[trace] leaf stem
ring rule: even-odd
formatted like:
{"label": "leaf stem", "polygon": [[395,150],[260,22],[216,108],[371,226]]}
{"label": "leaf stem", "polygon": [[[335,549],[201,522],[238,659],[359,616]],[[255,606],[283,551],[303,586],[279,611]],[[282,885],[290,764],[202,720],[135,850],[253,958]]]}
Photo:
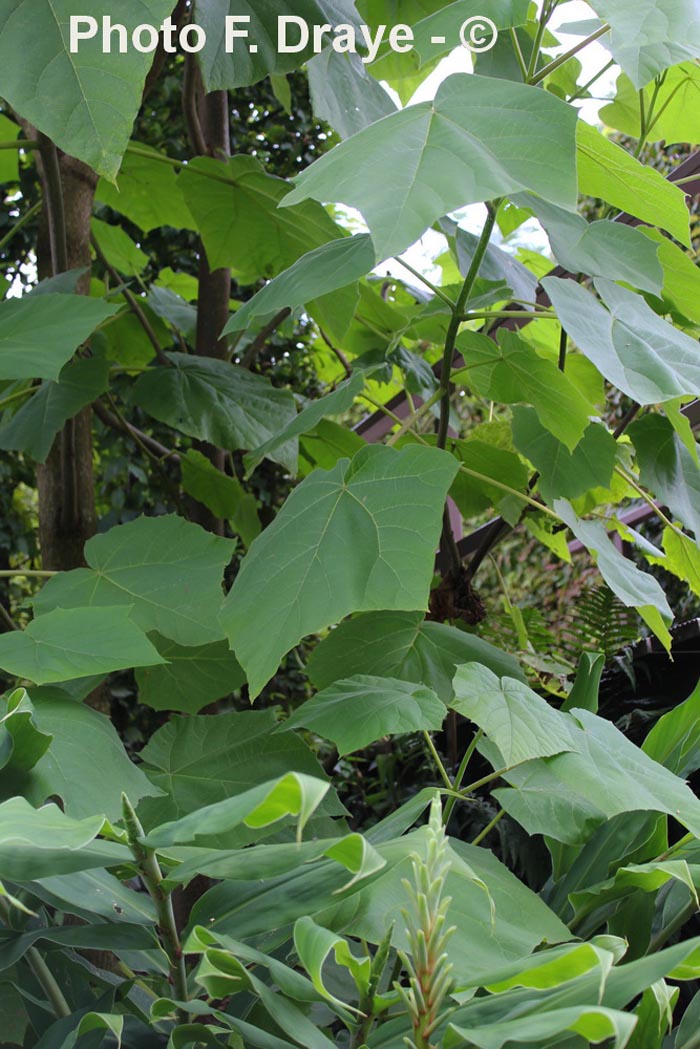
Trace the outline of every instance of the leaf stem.
{"label": "leaf stem", "polygon": [[453,788],[452,782],[438,753],[433,740],[429,732],[424,729],[422,733],[441,777],[447,789],[451,791]]}
{"label": "leaf stem", "polygon": [[59,571],[41,570],[30,570],[18,568],[12,569],[0,570],[0,578],[12,578],[16,577],[37,578],[49,578],[58,575]]}
{"label": "leaf stem", "polygon": [[680,536],[685,536],[683,530],[677,527],[664,513],[648,493],[623,469],[617,464],[614,469],[616,473],[632,487],[647,504],[662,523]]}
{"label": "leaf stem", "polygon": [[18,150],[36,150],[40,148],[40,144],[36,141],[28,139],[18,139],[5,141],[0,142],[0,151]]}
{"label": "leaf stem", "polygon": [[18,220],[5,236],[0,241],[0,251],[2,251],[10,242],[17,232],[18,232],[32,220],[42,209],[42,202],[40,201],[35,204],[22,216]]}
{"label": "leaf stem", "polygon": [[496,815],[471,842],[471,846],[477,846],[484,840],[505,815],[505,810],[501,809]]}
{"label": "leaf stem", "polygon": [[486,319],[490,320],[501,319],[526,319],[533,320],[537,319],[558,320],[557,316],[553,311],[535,310],[504,310],[500,311],[480,311],[470,312],[462,315],[457,319],[462,322],[478,319]]}
{"label": "leaf stem", "polygon": [[483,736],[483,730],[479,728],[475,733],[466,750],[461,762],[454,780],[452,784],[452,788],[455,793],[449,797],[444,810],[444,822],[446,827],[453,809],[465,774],[468,766],[479,742]]}
{"label": "leaf stem", "polygon": [[[56,1017],[60,1019],[71,1016],[72,1011],[60,987],[41,954],[36,947],[32,946],[26,951],[25,958],[37,981],[46,993]],[[11,913],[9,903],[4,897],[0,897],[0,918],[7,927],[11,928]]]}
{"label": "leaf stem", "polygon": [[15,392],[0,400],[0,410],[3,410],[7,406],[17,400],[34,394],[39,388],[38,386],[31,386]]}
{"label": "leaf stem", "polygon": [[439,298],[454,310],[456,305],[454,301],[441,289],[408,263],[396,255],[395,260],[420,281]]}
{"label": "leaf stem", "polygon": [[524,81],[526,81],[528,76],[528,70],[518,38],[516,29],[511,27],[509,32],[518,64]]}
{"label": "leaf stem", "polygon": [[[532,70],[528,78],[528,84],[535,86],[561,66],[563,65],[584,48],[610,31],[610,26],[605,24],[572,47],[569,51],[554,59],[536,73]],[[536,53],[533,48],[533,55]]]}

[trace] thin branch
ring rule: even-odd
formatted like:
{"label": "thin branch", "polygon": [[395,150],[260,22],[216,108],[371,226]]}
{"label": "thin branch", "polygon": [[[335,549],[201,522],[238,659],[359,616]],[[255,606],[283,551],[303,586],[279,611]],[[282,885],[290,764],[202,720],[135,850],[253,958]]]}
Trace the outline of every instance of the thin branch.
{"label": "thin branch", "polygon": [[34,140],[28,139],[18,139],[0,142],[0,151],[21,150],[37,150],[41,148],[40,143]]}
{"label": "thin branch", "polygon": [[427,287],[437,297],[447,304],[453,311],[457,304],[439,287],[432,282],[412,266],[400,257],[395,256],[395,260]]}
{"label": "thin branch", "polygon": [[243,367],[251,369],[258,355],[264,348],[269,338],[273,335],[289,316],[291,316],[292,311],[289,307],[285,307],[262,329],[247,348],[244,355],[242,363]]}
{"label": "thin branch", "polygon": [[346,377],[349,378],[352,376],[352,369],[347,358],[341,349],[335,346],[323,329],[319,327],[319,331],[323,340],[327,346],[336,357],[340,363],[344,370]]}
{"label": "thin branch", "polygon": [[95,413],[103,424],[115,430],[126,434],[136,442],[148,456],[154,458],[159,462],[165,459],[169,459],[179,464],[181,457],[177,452],[164,446],[157,440],[131,424],[118,413],[114,415],[99,401],[95,401],[92,406]]}
{"label": "thin branch", "polygon": [[43,203],[40,201],[34,205],[22,216],[18,220],[5,236],[0,241],[0,252],[6,247],[17,233],[31,221],[42,209]]}
{"label": "thin branch", "polygon": [[475,838],[471,843],[472,846],[479,846],[481,843],[495,827],[505,815],[505,810],[501,809],[497,814]]}
{"label": "thin branch", "polygon": [[4,578],[11,579],[16,577],[23,578],[50,578],[59,574],[57,571],[49,570],[32,570],[17,568],[0,570],[0,578]]}
{"label": "thin branch", "polygon": [[536,73],[533,71],[528,80],[531,85],[536,85],[567,62],[584,48],[610,31],[610,26],[605,24],[570,49],[570,50],[553,60]]}
{"label": "thin branch", "polygon": [[49,225],[53,272],[55,276],[65,272],[69,269],[68,260],[66,223],[62,180],[57,149],[54,143],[41,133],[39,140],[44,171],[44,182]]}

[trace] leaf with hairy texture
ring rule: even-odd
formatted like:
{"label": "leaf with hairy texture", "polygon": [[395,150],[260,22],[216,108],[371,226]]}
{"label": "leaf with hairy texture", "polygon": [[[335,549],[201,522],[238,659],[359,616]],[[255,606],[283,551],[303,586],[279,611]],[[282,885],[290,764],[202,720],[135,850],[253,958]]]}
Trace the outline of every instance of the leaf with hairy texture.
{"label": "leaf with hairy texture", "polygon": [[[294,397],[289,390],[273,387],[269,380],[242,367],[217,359],[196,357],[181,353],[168,353],[172,368],[158,366],[148,370],[139,377],[132,391],[133,401],[155,418],[191,436],[230,451],[238,449],[248,450],[257,448],[278,433],[281,428],[296,417]],[[295,439],[277,449],[272,458],[290,470],[295,470],[297,446]]]}
{"label": "leaf with hairy texture", "polygon": [[447,714],[447,708],[431,689],[425,686],[394,679],[359,674],[336,682],[302,704],[282,726],[283,732],[298,727],[307,728],[336,744],[340,756],[362,749],[385,736],[440,729]]}
{"label": "leaf with hairy texture", "polygon": [[166,710],[195,714],[205,706],[222,698],[239,689],[245,681],[245,677],[236,659],[225,641],[201,646],[183,646],[157,634],[152,634],[150,639],[163,659],[164,664],[136,670],[136,680],[139,691],[139,701],[155,710]]}
{"label": "leaf with hairy texture", "polygon": [[375,255],[371,239],[366,233],[330,241],[297,259],[288,269],[279,274],[232,316],[225,329],[223,334],[246,330],[252,321],[276,314],[286,308],[295,308],[311,302],[319,297],[347,287],[369,273],[375,266]]}
{"label": "leaf with hairy texture", "polygon": [[684,244],[689,244],[689,216],[683,192],[655,169],[643,165],[629,153],[605,137],[594,127],[580,120],[577,130],[579,192],[599,198],[644,221],[666,230]]}
{"label": "leaf with hairy texture", "polygon": [[158,151],[140,143],[134,143],[133,148],[139,152],[128,151],[124,158],[116,185],[102,178],[97,184],[96,199],[126,217],[146,233],[164,226],[180,229],[195,230],[196,226],[181,193],[175,170]]}
{"label": "leaf with hairy texture", "polygon": [[364,673],[380,677],[391,677],[426,686],[436,693],[444,703],[449,704],[454,695],[452,681],[457,665],[473,661],[483,664],[498,675],[525,680],[516,659],[479,637],[449,625],[425,620],[423,611],[397,612],[379,611],[356,616],[342,623],[325,638],[312,652],[307,668],[310,679],[318,689],[325,689],[340,679]]}
{"label": "leaf with hairy texture", "polygon": [[101,395],[109,385],[109,365],[105,359],[97,356],[71,361],[62,370],[57,382],[45,382],[37,390],[0,428],[0,448],[25,452],[38,462],[45,463],[55,437],[67,420],[72,418]]}
{"label": "leaf with hairy texture", "polygon": [[180,460],[183,489],[196,500],[208,508],[217,517],[228,521],[233,531],[240,536],[245,546],[249,547],[261,530],[257,501],[254,494],[246,491],[236,477],[229,476],[221,471],[205,456],[195,449],[190,449]]}
{"label": "leaf with hairy texture", "polygon": [[591,0],[591,6],[600,17],[611,26],[611,33],[605,37],[605,46],[609,48],[616,61],[628,75],[636,88],[641,89],[659,74],[670,67],[687,60],[700,58],[700,13],[696,0]]}
{"label": "leaf with hairy texture", "polygon": [[[103,52],[100,31],[93,39],[81,41],[76,53],[69,52],[68,22],[71,16],[85,16],[85,7],[75,0],[0,0],[0,94],[16,111],[51,138],[64,151],[78,158],[111,180],[115,178],[141,103],[145,80],[153,60],[152,55],[142,53],[130,46],[124,54],[114,44],[110,53]],[[158,25],[172,12],[172,0],[121,0],[118,15],[130,33],[143,22]],[[91,4],[91,14],[100,22],[102,16],[113,14],[115,10],[104,0]]]}
{"label": "leaf with hairy texture", "polygon": [[101,323],[119,311],[120,307],[108,304],[102,300],[74,295],[49,293],[36,296],[27,296],[22,299],[11,299],[0,303],[0,379],[39,378],[58,380],[62,368],[80,346]]}
{"label": "leaf with hairy texture", "polygon": [[61,573],[51,579],[33,599],[35,610],[40,614],[56,609],[95,608],[123,605],[131,607],[131,618],[144,631],[156,631],[181,644],[194,646],[220,640],[222,634],[214,618],[222,599],[221,584],[224,569],[233,555],[234,545],[232,541],[209,534],[198,526],[174,515],[153,518],[141,517],[90,539],[85,546],[85,558],[89,567]]}
{"label": "leaf with hairy texture", "polygon": [[179,176],[179,186],[201,234],[211,268],[230,267],[241,285],[257,283],[261,276],[272,279],[308,252],[338,238],[346,239],[343,230],[318,203],[307,201],[289,210],[277,207],[292,191],[291,185],[283,179],[267,174],[258,160],[251,156],[237,155],[225,164],[212,158],[200,157],[189,163]]}
{"label": "leaf with hairy texture", "polygon": [[597,279],[593,284],[607,305],[608,310],[589,292],[571,280],[548,277],[541,281],[554,306],[563,326],[581,351],[612,384],[642,405],[664,402],[680,396],[700,393],[700,359],[697,341],[674,327],[655,314],[640,296],[607,280]]}
{"label": "leaf with hairy texture", "polygon": [[544,499],[548,502],[560,497],[572,499],[582,495],[591,488],[608,488],[611,482],[617,454],[616,441],[602,424],[591,423],[572,453],[541,425],[534,410],[518,406],[513,413],[513,437],[516,447],[535,467],[539,474],[538,487]]}
{"label": "leaf with hairy texture", "polygon": [[355,399],[365,387],[365,376],[360,372],[355,372],[348,380],[340,384],[335,390],[323,397],[306,405],[298,415],[274,437],[244,457],[244,462],[248,476],[254,471],[262,460],[268,457],[273,458],[272,453],[297,437],[313,430],[321,420],[329,416],[340,415],[349,410]]}
{"label": "leaf with hairy texture", "polygon": [[457,668],[453,684],[455,695],[449,706],[476,724],[498,748],[506,767],[539,757],[544,757],[577,749],[569,725],[570,718],[556,710],[521,681],[505,677],[500,679],[488,668],[477,663],[468,663]]}
{"label": "leaf with hairy texture", "polygon": [[396,105],[389,94],[377,80],[369,74],[359,55],[338,53],[332,48],[327,48],[307,62],[307,71],[312,107],[315,116],[330,125],[341,138],[347,138],[376,121],[396,111]]}
{"label": "leaf with hairy texture", "polygon": [[[575,111],[546,92],[515,83],[470,75],[455,74],[442,83],[433,102],[418,103],[378,121],[336,147],[296,178],[296,189],[283,201],[284,207],[312,199],[339,202],[359,208],[368,224],[379,259],[402,253],[426,231],[439,217],[466,205],[528,188],[564,207],[575,208]],[[494,138],[493,127],[499,127],[499,134]]]}
{"label": "leaf with hairy texture", "polygon": [[25,689],[21,688],[14,691],[7,699],[6,712],[0,719],[0,771],[7,771],[17,775],[31,770],[45,753],[49,746],[52,738],[49,734],[41,732],[34,720],[34,707]]}
{"label": "leaf with hairy texture", "polygon": [[[341,460],[332,471],[315,471],[292,492],[276,519],[255,542],[244,560],[220,618],[229,640],[248,677],[251,697],[255,698],[275,672],[283,656],[302,639],[355,612],[385,609],[410,610],[426,607],[445,497],[458,468],[455,459],[439,449],[410,447],[398,452],[382,445],[363,448],[351,461]],[[350,544],[354,552],[351,559],[346,555]]]}
{"label": "leaf with hairy texture", "polygon": [[163,659],[130,617],[130,607],[116,607],[56,609],[33,620],[24,631],[10,632],[0,635],[0,667],[9,674],[41,684],[58,683],[93,674],[104,674],[117,670],[162,663]]}
{"label": "leaf with hairy texture", "polygon": [[675,431],[670,421],[662,415],[654,413],[637,420],[629,427],[628,432],[635,448],[641,483],[658,497],[687,528],[700,540],[700,468]]}
{"label": "leaf with hairy texture", "polygon": [[571,451],[576,447],[588,426],[592,407],[568,378],[552,361],[542,357],[515,332],[500,330],[498,342],[480,333],[464,331],[458,338],[457,345],[466,366],[453,377],[455,382],[469,385],[484,396],[503,403],[512,404],[526,402],[532,404],[542,425]]}

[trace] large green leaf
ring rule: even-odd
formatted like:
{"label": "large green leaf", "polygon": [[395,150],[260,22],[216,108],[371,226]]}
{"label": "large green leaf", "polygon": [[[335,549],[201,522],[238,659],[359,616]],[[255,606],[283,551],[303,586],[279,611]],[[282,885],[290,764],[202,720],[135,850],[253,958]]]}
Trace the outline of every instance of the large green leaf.
{"label": "large green leaf", "polygon": [[477,663],[469,663],[458,667],[453,683],[455,695],[449,706],[475,723],[498,748],[506,766],[512,766],[536,757],[544,757],[577,749],[569,725],[570,719],[553,708],[521,681],[505,677],[500,679],[488,668]]}
{"label": "large green leaf", "polygon": [[7,798],[20,790],[28,800],[37,805],[54,796],[61,797],[66,814],[79,819],[99,812],[114,820],[121,816],[121,794],[124,790],[135,804],[140,798],[158,793],[140,769],[130,761],[114,728],[107,717],[74,700],[55,697],[47,699],[34,696],[34,721],[40,731],[53,737],[49,748],[30,771],[21,776],[10,771],[0,773],[0,796]]}
{"label": "large green leaf", "polygon": [[156,634],[150,637],[165,662],[159,666],[137,669],[136,674],[140,702],[156,710],[168,710],[194,714],[208,704],[223,698],[239,688],[246,678],[225,640],[202,646],[183,646]]}
{"label": "large green leaf", "polygon": [[658,313],[673,313],[676,317],[696,323],[700,322],[700,269],[691,254],[684,250],[659,230],[646,226],[642,232],[657,245],[658,255],[664,274],[664,282],[658,307],[655,299],[651,300]]}
{"label": "large green leaf", "polygon": [[544,499],[549,502],[559,497],[572,499],[584,494],[588,489],[597,487],[608,488],[611,482],[616,461],[617,447],[614,438],[602,424],[591,422],[575,449],[571,452],[546,429],[541,425],[534,409],[519,407],[513,410],[513,437],[516,447],[536,468],[539,474],[538,487]]}
{"label": "large green leaf", "polygon": [[201,234],[211,269],[227,266],[231,268],[240,284],[253,284],[263,277],[274,277],[308,252],[344,235],[343,231],[317,203],[308,201],[288,211],[277,207],[291,192],[290,184],[279,178],[268,174],[254,157],[240,155],[232,158],[225,164],[211,158],[199,158],[187,165],[178,178],[181,190]]}
{"label": "large green leaf", "polygon": [[368,224],[379,259],[404,252],[438,217],[465,205],[528,188],[564,207],[575,208],[575,111],[544,91],[506,81],[456,74],[443,82],[433,102],[419,103],[379,121],[344,142],[314,164],[297,179],[297,188],[284,201],[285,206],[311,199],[337,201],[359,208]]}
{"label": "large green leaf", "polygon": [[[700,126],[697,107],[700,103],[700,69],[695,62],[685,62],[667,70],[662,84],[650,84],[642,91],[647,114],[651,112],[650,104],[655,96],[651,131],[654,140],[665,140],[666,144],[695,142],[700,139]],[[640,94],[625,73],[620,73],[617,80],[614,100],[600,110],[600,118],[606,125],[638,139],[641,131],[641,121]]]}
{"label": "large green leaf", "polygon": [[657,75],[668,68],[686,60],[700,57],[700,11],[695,0],[591,0],[591,6],[612,28],[612,32],[604,40],[617,62],[628,75],[637,89],[642,88]]}
{"label": "large green leaf", "polygon": [[[228,450],[257,448],[279,432],[280,428],[296,417],[294,397],[289,390],[273,387],[268,380],[240,366],[212,358],[201,358],[181,353],[171,353],[167,355],[173,367],[155,367],[143,373],[136,382],[132,394],[133,400],[155,418],[191,436]],[[271,457],[293,471],[296,466],[296,439],[278,448]]]}
{"label": "large green leaf", "polygon": [[634,423],[628,431],[635,447],[641,482],[669,508],[685,527],[695,533],[696,538],[700,541],[700,469],[693,457],[676,433],[670,421],[664,416],[657,414],[649,414]]}
{"label": "large green leaf", "polygon": [[658,170],[643,165],[629,153],[602,135],[595,127],[580,120],[577,131],[579,189],[581,193],[603,199],[621,210],[668,231],[684,244],[689,242],[689,221],[683,190],[669,182]]}
{"label": "large green leaf", "polygon": [[0,635],[0,667],[16,677],[25,678],[38,684],[57,683],[95,674],[104,674],[137,666],[147,666],[162,663],[163,659],[136,624],[129,618],[130,608],[122,607],[55,609],[32,621],[24,631],[11,632]]}
{"label": "large green leaf", "polygon": [[66,421],[76,415],[81,409],[95,400],[106,390],[109,380],[109,364],[99,356],[76,360],[66,365],[62,370],[58,382],[45,382],[17,412],[0,427],[0,445],[3,449],[24,451],[38,462],[45,462],[55,437]]}
{"label": "large green leaf", "polygon": [[200,645],[221,639],[221,631],[214,619],[222,599],[221,584],[224,569],[233,554],[233,542],[213,535],[175,515],[153,518],[142,517],[90,539],[85,546],[85,558],[89,567],[62,573],[50,580],[33,600],[39,614],[58,608],[90,608],[123,605],[132,606],[132,619],[145,631],[155,631],[183,645]]}
{"label": "large green leaf", "polygon": [[672,709],[658,720],[644,741],[643,749],[646,754],[682,778],[686,778],[700,767],[700,683],[685,701]]}
{"label": "large green leaf", "polygon": [[384,736],[440,729],[447,714],[446,707],[432,690],[426,686],[393,679],[360,674],[337,681],[301,705],[283,725],[284,730],[300,727],[310,729],[335,743],[341,756],[364,748]]}
{"label": "large green leaf", "polygon": [[[19,150],[9,149],[0,152],[0,184],[17,181],[19,176]],[[21,130],[18,124],[8,119],[4,114],[0,114],[0,140],[7,142],[16,140],[19,136]]]}
{"label": "large green leaf", "polygon": [[183,198],[174,168],[163,160],[163,155],[151,148],[138,143],[133,145],[138,152],[127,152],[122,165],[116,185],[104,179],[99,181],[96,192],[96,200],[108,206],[128,218],[146,233],[163,226],[170,226],[176,229],[195,229],[194,221]]}
{"label": "large green leaf", "polygon": [[374,122],[394,112],[396,106],[389,94],[377,80],[369,74],[359,55],[338,53],[332,47],[327,49],[307,62],[307,69],[311,100],[314,114],[329,124],[341,138],[347,138]]}
{"label": "large green leaf", "polygon": [[44,926],[21,932],[6,930],[0,931],[0,969],[6,969],[17,962],[34,943],[41,941],[46,941],[60,945],[107,950],[157,950],[158,943],[154,931],[141,925],[102,923],[67,924],[60,926]]}
{"label": "large green leaf", "polygon": [[700,393],[700,361],[695,340],[657,316],[639,295],[603,279],[595,280],[595,287],[608,306],[608,310],[591,294],[573,281],[547,276],[542,283],[555,308],[563,326],[579,348],[611,383],[635,400],[644,405],[667,401],[676,397]]}
{"label": "large green leaf", "polygon": [[258,512],[258,505],[254,494],[246,491],[237,478],[224,473],[220,470],[204,455],[195,449],[190,449],[180,460],[183,489],[196,500],[211,510],[215,517],[228,521],[233,532],[240,536],[247,548],[260,532],[261,528]]}
{"label": "large green leaf", "polygon": [[[113,46],[111,54],[103,53],[100,31],[93,39],[81,42],[75,54],[69,51],[69,20],[71,16],[85,16],[85,6],[77,0],[0,0],[0,93],[15,110],[55,141],[57,145],[110,179],[115,177],[141,103],[144,81],[153,61],[153,54],[142,54],[130,45],[125,54]],[[131,31],[144,22],[159,25],[172,11],[172,0],[122,0],[118,9],[119,20]],[[90,13],[100,24],[103,17],[116,14],[108,0],[96,0],[90,7]]]}
{"label": "large green leaf", "polygon": [[0,379],[36,378],[57,379],[64,365],[97,326],[121,309],[101,300],[82,296],[48,293],[21,299],[11,299],[0,303]]}
{"label": "large green leaf", "polygon": [[91,233],[100,249],[110,264],[117,272],[126,276],[136,277],[144,271],[148,264],[149,258],[137,245],[120,225],[113,225],[94,218],[91,223]]}
{"label": "large green leaf", "polygon": [[49,734],[41,732],[34,721],[34,708],[25,689],[17,689],[7,699],[6,712],[0,719],[0,770],[21,774],[32,769],[48,749],[52,738]]}
{"label": "large green leaf", "polygon": [[[479,269],[479,278],[492,281],[496,284],[506,284],[515,298],[526,301],[532,301],[535,297],[538,277],[512,255],[493,244],[489,243]],[[465,278],[469,271],[479,244],[479,236],[458,226],[449,219],[443,219],[440,226],[449,237],[454,237],[454,251],[460,273]],[[477,308],[468,303],[467,308]]]}
{"label": "large green leaf", "polygon": [[495,794],[505,809],[532,834],[540,833],[569,844],[583,844],[596,827],[611,817],[622,813],[643,811],[668,813],[696,835],[700,826],[700,802],[685,782],[647,756],[610,723],[586,711],[578,709],[572,713],[570,726],[576,751],[530,762],[505,774],[510,787],[496,790]]}
{"label": "large green leaf", "polygon": [[32,892],[45,902],[63,911],[87,918],[92,918],[96,915],[114,922],[124,922],[153,925],[157,920],[155,907],[148,893],[137,892],[106,870],[91,870],[70,874],[45,877],[33,883]]}
{"label": "large green leaf", "polygon": [[515,1044],[552,1045],[557,1043],[551,1040],[568,1032],[583,1037],[588,1045],[604,1043],[612,1049],[625,1049],[636,1022],[636,1017],[624,1012],[612,1010],[593,1004],[559,1009],[543,1010],[541,1014],[520,1017],[480,1027],[467,1027],[462,1024],[450,1024],[443,1043],[446,1049],[455,1049],[468,1044],[479,1049],[498,1049]]}
{"label": "large green leaf", "polygon": [[575,448],[589,424],[589,416],[593,409],[569,378],[559,370],[554,362],[542,357],[515,332],[500,330],[498,342],[480,333],[465,330],[458,338],[457,344],[466,368],[455,375],[455,382],[465,382],[482,395],[498,402],[512,404],[525,402],[532,404],[542,425],[571,451]]}
{"label": "large green leaf", "polygon": [[255,542],[244,560],[220,618],[233,648],[248,677],[252,697],[256,697],[275,672],[282,657],[305,636],[318,631],[354,612],[388,609],[412,610],[426,606],[445,497],[458,468],[454,459],[440,450],[413,446],[399,452],[381,445],[361,449],[351,462],[342,459],[332,471],[315,471],[294,490],[276,519]]}

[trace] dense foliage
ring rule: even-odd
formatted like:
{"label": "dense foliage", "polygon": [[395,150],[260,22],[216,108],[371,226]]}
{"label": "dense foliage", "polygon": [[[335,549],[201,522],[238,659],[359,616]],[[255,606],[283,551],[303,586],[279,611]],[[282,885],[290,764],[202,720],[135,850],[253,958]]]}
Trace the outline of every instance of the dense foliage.
{"label": "dense foliage", "polygon": [[[0,1045],[8,1049],[241,1047],[331,1049],[506,1049],[511,1046],[691,1049],[700,1045],[700,801],[691,786],[700,765],[700,686],[627,733],[598,703],[603,667],[641,637],[670,653],[674,615],[693,616],[700,596],[700,460],[694,429],[700,392],[700,281],[688,211],[699,192],[700,11],[696,0],[590,0],[590,18],[561,32],[559,0],[483,0],[499,39],[424,101],[410,101],[475,10],[468,0],[269,0],[237,5],[217,0],[120,0],[118,17],[131,31],[147,17],[207,26],[201,54],[102,53],[98,38],[69,53],[67,23],[85,10],[77,0],[0,0],[0,270],[0,679]],[[279,15],[320,23],[411,26],[414,46],[397,54],[384,43],[371,63],[332,48],[281,55],[273,45]],[[614,62],[620,75],[598,127],[577,112]],[[228,54],[221,37],[228,7],[249,11],[254,53],[242,37]],[[587,56],[599,40],[611,58],[592,78]],[[428,232],[440,251],[405,254]],[[551,250],[533,250],[532,229]]]}

